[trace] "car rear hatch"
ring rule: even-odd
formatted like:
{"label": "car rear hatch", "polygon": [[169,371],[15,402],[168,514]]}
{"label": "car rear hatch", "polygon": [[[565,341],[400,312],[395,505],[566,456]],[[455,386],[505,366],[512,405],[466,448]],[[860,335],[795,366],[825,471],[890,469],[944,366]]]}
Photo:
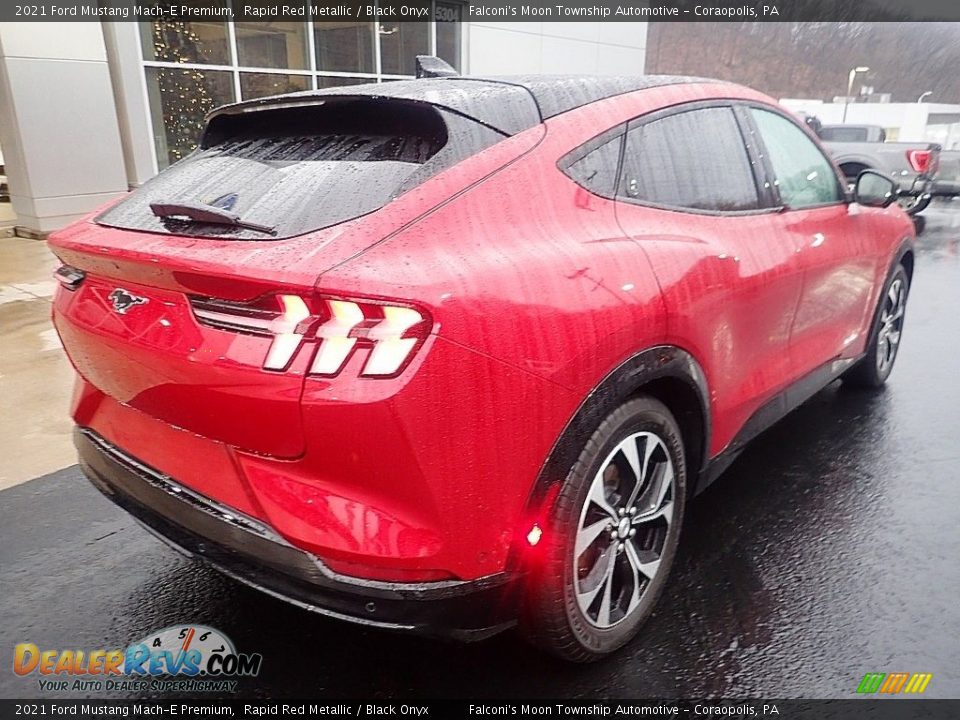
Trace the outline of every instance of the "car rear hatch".
{"label": "car rear hatch", "polygon": [[[524,89],[490,84],[488,103],[478,108],[459,80],[448,89],[414,92],[412,88],[316,93],[232,106],[212,114],[199,149],[96,217],[85,219],[51,236],[50,246],[65,265],[53,316],[67,353],[82,376],[106,395],[171,425],[246,450],[281,457],[297,457],[305,448],[298,403],[313,346],[301,336],[320,311],[313,295],[318,274],[392,234],[455,193],[536,144],[509,136],[539,122],[535,104]],[[513,102],[513,126],[499,124],[496,117]]]}

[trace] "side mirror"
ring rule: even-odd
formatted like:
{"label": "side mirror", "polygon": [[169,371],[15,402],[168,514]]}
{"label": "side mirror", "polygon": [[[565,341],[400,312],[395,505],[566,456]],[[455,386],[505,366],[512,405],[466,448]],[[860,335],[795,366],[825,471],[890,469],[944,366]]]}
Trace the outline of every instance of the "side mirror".
{"label": "side mirror", "polygon": [[892,179],[877,171],[868,169],[861,172],[855,183],[853,197],[855,202],[864,206],[886,208],[898,198],[899,190],[898,186]]}

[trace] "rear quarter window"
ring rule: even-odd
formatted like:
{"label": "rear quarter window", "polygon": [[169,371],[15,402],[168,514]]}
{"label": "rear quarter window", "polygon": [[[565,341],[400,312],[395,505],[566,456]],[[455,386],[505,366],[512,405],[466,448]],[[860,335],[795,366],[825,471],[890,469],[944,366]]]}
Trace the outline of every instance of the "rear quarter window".
{"label": "rear quarter window", "polygon": [[603,197],[612,198],[615,194],[623,136],[623,127],[603,134],[564,156],[559,163],[561,170],[572,180],[585,189]]}
{"label": "rear quarter window", "polygon": [[[97,223],[115,227],[161,233],[240,240],[269,240],[296,236],[335,225],[375,211],[428,178],[504,138],[503,134],[462,116],[426,104],[376,98],[340,98],[317,105],[263,110],[215,117],[205,131],[200,147],[191,155],[167,169],[96,219]],[[274,234],[226,225],[193,221],[183,218],[157,218],[150,209],[151,203],[201,203],[233,212],[245,222],[272,227]]]}

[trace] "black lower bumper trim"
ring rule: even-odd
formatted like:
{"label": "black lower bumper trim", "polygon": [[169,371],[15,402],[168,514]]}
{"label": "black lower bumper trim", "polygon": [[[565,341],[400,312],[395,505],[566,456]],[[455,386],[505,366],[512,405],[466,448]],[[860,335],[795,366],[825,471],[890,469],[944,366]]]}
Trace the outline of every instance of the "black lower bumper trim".
{"label": "black lower bumper trim", "polygon": [[517,612],[517,584],[503,574],[477,580],[424,583],[391,583],[349,578],[332,572],[316,558],[286,542],[267,525],[201,495],[134,459],[89,429],[78,428],[73,432],[81,469],[96,488],[162,540],[187,555],[207,563],[236,580],[311,611],[357,623],[471,641],[490,636],[514,624]]}

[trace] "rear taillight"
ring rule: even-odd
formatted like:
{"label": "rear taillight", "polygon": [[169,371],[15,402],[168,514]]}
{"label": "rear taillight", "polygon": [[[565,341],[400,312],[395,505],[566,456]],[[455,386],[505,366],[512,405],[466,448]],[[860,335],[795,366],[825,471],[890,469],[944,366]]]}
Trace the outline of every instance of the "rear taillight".
{"label": "rear taillight", "polygon": [[426,313],[411,307],[361,300],[330,298],[305,299],[297,295],[280,294],[261,297],[251,302],[239,303],[206,298],[191,298],[194,315],[201,324],[223,330],[264,336],[273,338],[263,364],[265,370],[285,371],[304,341],[316,341],[317,349],[308,370],[309,374],[331,377],[339,374],[355,350],[364,350],[368,353],[360,374],[371,377],[390,377],[399,374],[406,366],[432,330],[432,322]]}
{"label": "rear taillight", "polygon": [[432,330],[432,322],[425,313],[411,307],[360,301],[324,299],[328,311],[327,318],[316,329],[315,335],[319,346],[310,368],[309,374],[333,376],[340,372],[355,349],[368,350],[360,375],[372,377],[391,377],[401,373]]}
{"label": "rear taillight", "polygon": [[914,149],[906,151],[907,160],[914,172],[921,174],[933,174],[936,170],[936,164],[939,156],[932,150],[918,150]]}
{"label": "rear taillight", "polygon": [[265,369],[282,371],[287,368],[311,327],[318,318],[313,315],[302,297],[295,295],[272,295],[262,297],[248,303],[240,303],[204,298],[191,298],[193,312],[200,323],[218,329],[273,338],[263,363]]}

